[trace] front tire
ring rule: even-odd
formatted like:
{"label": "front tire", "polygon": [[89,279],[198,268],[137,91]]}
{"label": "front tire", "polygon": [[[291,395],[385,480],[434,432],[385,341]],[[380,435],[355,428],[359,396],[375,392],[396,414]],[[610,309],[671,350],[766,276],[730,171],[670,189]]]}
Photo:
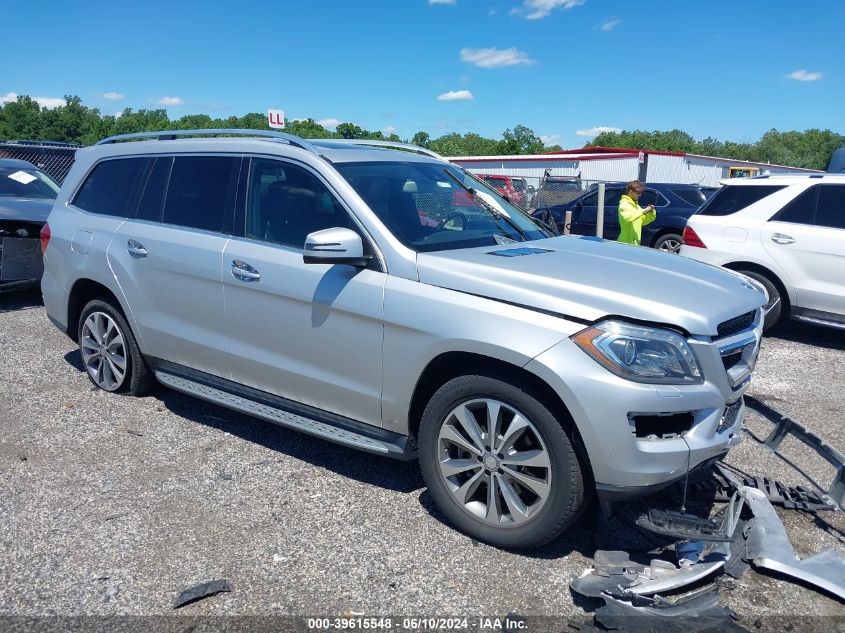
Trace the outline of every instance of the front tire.
{"label": "front tire", "polygon": [[580,513],[585,499],[584,476],[570,438],[552,412],[526,388],[486,376],[471,375],[456,378],[443,385],[430,400],[423,413],[419,434],[419,456],[422,473],[434,501],[454,526],[471,537],[497,546],[513,548],[534,548],[548,543],[570,526]]}
{"label": "front tire", "polygon": [[106,297],[90,301],[83,309],[78,324],[78,339],[82,361],[89,379],[99,388],[111,392],[123,392],[133,395],[142,395],[152,385],[152,376],[146,366],[133,334],[122,313]]}

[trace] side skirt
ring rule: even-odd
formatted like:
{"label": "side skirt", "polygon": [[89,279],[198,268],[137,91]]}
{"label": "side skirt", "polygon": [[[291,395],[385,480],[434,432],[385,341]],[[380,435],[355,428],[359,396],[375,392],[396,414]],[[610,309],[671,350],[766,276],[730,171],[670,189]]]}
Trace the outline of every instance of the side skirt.
{"label": "side skirt", "polygon": [[275,424],[360,450],[401,460],[416,459],[416,452],[408,437],[367,424],[324,411],[170,362],[153,358],[147,358],[159,382],[175,390]]}

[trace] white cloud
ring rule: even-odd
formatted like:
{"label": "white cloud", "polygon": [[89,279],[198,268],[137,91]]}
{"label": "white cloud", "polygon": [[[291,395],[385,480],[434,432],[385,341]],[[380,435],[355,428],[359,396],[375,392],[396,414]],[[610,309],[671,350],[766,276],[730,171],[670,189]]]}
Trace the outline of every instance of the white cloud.
{"label": "white cloud", "polygon": [[390,125],[391,126],[386,126],[382,131],[386,134],[392,134],[396,132],[397,132],[398,128],[394,126]]}
{"label": "white cloud", "polygon": [[107,92],[100,94],[101,98],[111,101],[117,101],[122,100],[126,97],[123,93],[115,92]]}
{"label": "white cloud", "polygon": [[441,94],[437,96],[437,100],[443,101],[464,100],[470,100],[474,99],[474,95],[468,90],[460,90],[456,91],[449,91],[445,93]]}
{"label": "white cloud", "polygon": [[335,128],[340,123],[339,119],[335,118],[327,118],[316,121],[318,124],[327,129],[331,128]]}
{"label": "white cloud", "polygon": [[456,0],[428,0],[428,4],[433,5],[441,4],[442,5],[448,5],[455,4]]}
{"label": "white cloud", "polygon": [[183,104],[183,100],[179,97],[165,96],[156,101],[157,105],[170,106],[178,106]]}
{"label": "white cloud", "polygon": [[517,65],[527,65],[535,63],[525,53],[515,48],[503,49],[490,48],[480,49],[463,48],[460,52],[460,60],[482,68],[496,68]]}
{"label": "white cloud", "polygon": [[584,4],[586,0],[523,0],[522,6],[512,9],[511,14],[524,15],[526,19],[533,20],[545,18],[554,10],[560,8],[567,10]]}
{"label": "white cloud", "polygon": [[615,27],[621,23],[621,20],[616,19],[610,20],[605,22],[600,25],[600,30],[607,32],[612,31]]}
{"label": "white cloud", "polygon": [[619,128],[607,126],[597,126],[589,129],[582,129],[575,132],[576,135],[582,137],[594,137],[601,133],[610,132],[620,133],[622,130]]}
{"label": "white cloud", "polygon": [[540,138],[544,145],[551,145],[558,144],[561,138],[560,134],[552,134],[548,135],[541,135]]}
{"label": "white cloud", "polygon": [[[36,96],[31,98],[43,108],[48,109],[65,106],[67,101],[63,98],[57,98]],[[5,95],[0,95],[0,105],[5,105],[5,104],[17,101],[19,95],[14,92],[9,92]]]}
{"label": "white cloud", "polygon": [[786,75],[785,78],[798,81],[807,82],[822,80],[823,74],[819,72],[809,72],[804,69],[800,69]]}

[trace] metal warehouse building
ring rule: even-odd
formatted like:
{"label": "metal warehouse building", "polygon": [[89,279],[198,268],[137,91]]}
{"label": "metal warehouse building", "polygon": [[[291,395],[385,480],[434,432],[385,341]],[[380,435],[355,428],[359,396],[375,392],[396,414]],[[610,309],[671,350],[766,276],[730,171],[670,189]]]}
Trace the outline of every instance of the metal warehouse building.
{"label": "metal warehouse building", "polygon": [[793,174],[822,173],[815,170],[683,153],[600,147],[593,147],[545,154],[511,156],[473,156],[451,157],[447,159],[476,174],[501,174],[526,178],[530,182],[537,182],[546,174],[554,176],[579,176],[584,181],[629,181],[635,179],[645,182],[682,183],[718,186],[720,180],[725,178],[772,174]]}

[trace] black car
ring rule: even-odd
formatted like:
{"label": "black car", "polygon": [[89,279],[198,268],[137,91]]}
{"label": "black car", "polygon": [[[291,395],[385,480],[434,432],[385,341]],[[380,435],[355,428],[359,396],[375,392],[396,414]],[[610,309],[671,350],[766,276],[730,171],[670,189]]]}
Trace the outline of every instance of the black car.
{"label": "black car", "polygon": [[29,162],[15,159],[0,159],[0,290],[29,286],[39,283],[43,269],[40,239],[40,232],[46,221],[59,190],[55,182]]}
{"label": "black car", "polygon": [[[680,250],[682,233],[688,219],[716,189],[691,184],[649,183],[638,202],[643,207],[653,204],[657,211],[657,217],[653,222],[643,227],[642,238],[643,245],[674,253]],[[570,233],[582,235],[595,235],[598,204],[598,189],[595,184],[589,190],[570,202],[559,205],[538,206],[533,215],[539,218],[553,218],[560,232],[563,232],[566,212],[572,210]],[[613,240],[619,236],[618,206],[621,197],[625,192],[626,183],[607,183],[606,188],[603,238]]]}

